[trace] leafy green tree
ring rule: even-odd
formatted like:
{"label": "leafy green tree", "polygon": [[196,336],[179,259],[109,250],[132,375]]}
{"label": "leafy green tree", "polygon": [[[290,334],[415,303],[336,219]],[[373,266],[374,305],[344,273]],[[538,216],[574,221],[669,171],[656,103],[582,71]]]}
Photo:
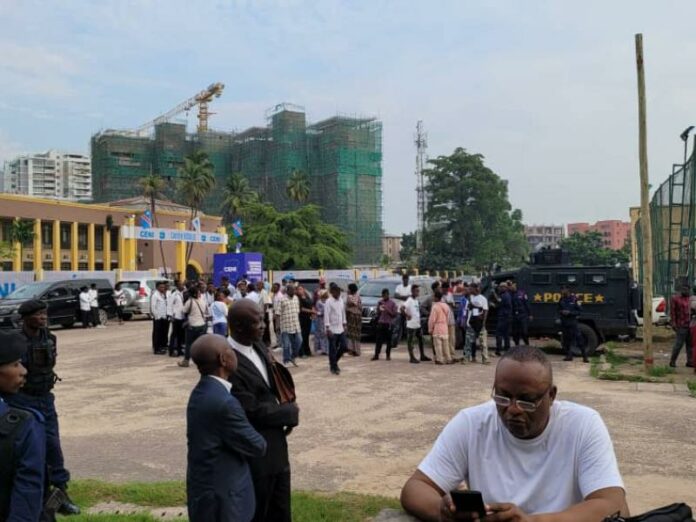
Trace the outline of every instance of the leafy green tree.
{"label": "leafy green tree", "polygon": [[[247,221],[242,239],[245,250],[263,253],[265,266],[272,270],[305,269],[335,269],[346,268],[350,263],[350,249],[345,233],[338,228],[323,221],[318,207],[314,205],[307,205],[295,210],[284,212],[279,211],[269,204],[255,202],[250,204],[245,210]],[[237,239],[230,233],[230,247],[233,251]]]}
{"label": "leafy green tree", "polygon": [[416,232],[411,232],[402,234],[401,249],[401,258],[404,262],[408,263],[417,253],[416,249],[417,245],[416,238]]}
{"label": "leafy green tree", "polygon": [[291,175],[287,183],[286,189],[288,197],[294,201],[301,204],[307,201],[310,193],[310,180],[306,173],[300,170],[294,170]]}
{"label": "leafy green tree", "polygon": [[524,236],[521,211],[512,208],[508,199],[507,183],[485,165],[481,154],[468,154],[464,148],[458,148],[449,156],[441,156],[428,162],[432,167],[424,171],[427,178],[426,186],[428,205],[426,212],[427,231],[424,235],[424,254],[421,258],[421,270],[433,270],[471,268],[486,269],[494,262],[510,268],[523,262],[528,252],[528,244]]}
{"label": "leafy green tree", "polygon": [[[184,158],[184,165],[179,171],[177,183],[177,187],[180,200],[190,209],[189,223],[200,213],[203,202],[215,185],[214,167],[210,161],[206,153],[202,151],[197,151]],[[193,249],[194,243],[188,243],[186,247],[186,262],[188,265]]]}
{"label": "leafy green tree", "polygon": [[603,237],[600,232],[595,231],[591,231],[583,234],[575,233],[570,236],[563,239],[559,242],[560,248],[567,251],[570,256],[570,260],[573,264],[586,266],[599,265],[614,265],[618,263],[628,263],[630,256],[630,244],[625,245],[621,250],[614,250],[604,247],[603,241]]}
{"label": "leafy green tree", "polygon": [[243,216],[245,209],[249,205],[260,201],[259,195],[251,186],[247,178],[241,173],[233,173],[227,180],[223,189],[224,197],[222,207],[222,211],[227,223],[232,222],[236,219]]}
{"label": "leafy green tree", "polygon": [[[154,226],[159,227],[158,219],[156,211],[156,201],[161,195],[166,186],[165,179],[158,175],[151,173],[137,180],[139,185],[145,198],[149,199],[150,209]],[[167,263],[166,263],[162,241],[158,241],[160,253],[163,265],[165,278],[167,275]]]}
{"label": "leafy green tree", "polygon": [[19,243],[19,249],[20,259],[23,259],[23,248],[26,246],[30,246],[34,238],[34,234],[33,225],[31,221],[18,218],[15,218],[12,222],[9,233],[9,239],[12,245]]}
{"label": "leafy green tree", "polygon": [[5,261],[11,259],[14,253],[14,249],[12,244],[8,241],[0,241],[0,261]]}

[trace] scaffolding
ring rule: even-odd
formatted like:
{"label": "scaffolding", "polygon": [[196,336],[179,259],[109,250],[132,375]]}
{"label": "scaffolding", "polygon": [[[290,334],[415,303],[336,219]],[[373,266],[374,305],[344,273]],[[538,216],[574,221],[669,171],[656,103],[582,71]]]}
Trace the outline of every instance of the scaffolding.
{"label": "scaffolding", "polygon": [[[694,282],[696,258],[696,167],[696,147],[690,158],[683,164],[675,164],[669,177],[654,193],[650,203],[650,211],[652,224],[653,262],[653,290],[657,295],[670,296],[683,284],[691,286]],[[635,228],[635,236],[637,243],[637,258],[639,281],[643,279],[642,268],[643,250],[642,246],[641,223],[638,218]]]}
{"label": "scaffolding", "polygon": [[226,179],[233,173],[242,173],[263,198],[282,211],[298,208],[300,204],[291,200],[287,194],[287,184],[294,170],[308,174],[310,185],[309,203],[320,205],[322,219],[341,228],[348,236],[354,263],[365,264],[378,262],[381,256],[382,216],[382,124],[374,118],[339,115],[308,125],[304,108],[283,102],[266,112],[267,127],[253,127],[237,133],[210,131],[187,135],[184,123],[164,123],[156,125],[154,137],[139,137],[124,131],[105,131],[92,136],[92,163],[95,201],[103,202],[137,196],[141,193],[137,180],[151,172],[169,179],[164,195],[176,201],[176,178],[185,156],[197,150],[205,151],[214,167],[216,186],[204,206],[204,211],[213,214],[221,214]]}

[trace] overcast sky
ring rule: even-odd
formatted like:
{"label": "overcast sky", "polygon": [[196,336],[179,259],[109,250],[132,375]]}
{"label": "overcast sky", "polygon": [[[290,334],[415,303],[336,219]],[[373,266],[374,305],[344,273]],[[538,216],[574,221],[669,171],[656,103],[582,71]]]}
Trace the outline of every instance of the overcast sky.
{"label": "overcast sky", "polygon": [[628,218],[628,207],[639,204],[636,83],[634,33],[643,32],[646,51],[650,177],[655,188],[682,157],[681,130],[696,122],[696,4],[693,0],[465,1],[237,1],[143,0],[44,2],[25,0],[0,0],[0,162],[17,153],[53,148],[87,153],[90,135],[101,128],[130,128],[149,120],[217,80],[226,84],[224,95],[213,103],[211,126],[224,131],[264,124],[264,110],[284,100],[305,106],[311,122],[339,113],[375,115],[383,121],[384,231],[399,234],[416,228],[413,136],[417,119],[423,120],[429,136],[429,157],[450,153],[457,145],[484,155],[489,166],[509,182],[511,205],[522,210],[527,223],[560,223]]}

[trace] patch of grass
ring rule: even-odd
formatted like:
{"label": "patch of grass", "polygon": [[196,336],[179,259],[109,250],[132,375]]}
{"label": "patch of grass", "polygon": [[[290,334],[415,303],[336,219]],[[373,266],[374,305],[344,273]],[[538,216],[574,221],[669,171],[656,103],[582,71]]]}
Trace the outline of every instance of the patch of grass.
{"label": "patch of grass", "polygon": [[649,378],[644,377],[643,375],[627,374],[622,373],[615,371],[611,370],[609,371],[601,372],[598,377],[601,380],[619,381],[636,382],[652,382]]}
{"label": "patch of grass", "polygon": [[663,377],[669,374],[676,373],[675,369],[668,366],[653,366],[649,371],[649,375],[653,377]]}
{"label": "patch of grass", "polygon": [[606,359],[609,364],[613,367],[628,363],[629,357],[618,355],[615,351],[613,347],[608,345],[606,352]]}
{"label": "patch of grass", "polygon": [[688,388],[691,395],[691,396],[696,398],[696,380],[688,380],[686,383]]}
{"label": "patch of grass", "polygon": [[348,522],[362,522],[368,517],[376,516],[384,508],[400,508],[399,500],[392,498],[345,493],[326,494],[309,492],[294,492],[292,500],[292,521],[301,522],[341,521]]}
{"label": "patch of grass", "polygon": [[[383,508],[400,508],[398,499],[392,498],[341,492],[337,493],[326,493],[298,491],[292,493],[292,503],[293,521],[298,522],[315,522],[330,521],[363,522],[366,518],[376,516]],[[85,508],[104,502],[113,501],[151,507],[171,507],[182,506],[186,504],[185,483],[181,481],[150,483],[135,483],[113,484],[95,480],[76,480],[71,482],[70,495],[77,504]],[[152,522],[156,519],[146,514],[136,515],[83,515],[64,518],[65,522]]]}
{"label": "patch of grass", "polygon": [[185,505],[186,501],[185,485],[183,481],[160,482],[154,483],[142,483],[136,482],[120,484],[115,484],[94,480],[76,480],[70,482],[70,497],[80,506],[91,506],[101,502],[113,501],[153,507],[169,507]]}

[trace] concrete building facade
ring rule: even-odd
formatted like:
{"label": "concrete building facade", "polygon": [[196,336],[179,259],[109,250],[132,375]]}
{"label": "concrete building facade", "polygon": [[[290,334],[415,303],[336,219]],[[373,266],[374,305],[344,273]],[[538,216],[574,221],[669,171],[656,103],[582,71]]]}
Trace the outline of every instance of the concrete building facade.
{"label": "concrete building facade", "polygon": [[618,250],[624,247],[631,234],[631,223],[618,220],[604,220],[591,224],[582,222],[580,223],[571,223],[567,225],[569,237],[575,233],[583,234],[589,232],[598,232],[602,235],[602,239],[604,247],[609,249]]}
{"label": "concrete building facade", "polygon": [[555,248],[559,246],[560,240],[564,238],[564,228],[562,225],[544,224],[540,225],[534,224],[532,225],[524,225],[524,233],[532,251],[536,251],[545,247]]}
{"label": "concrete building facade", "polygon": [[382,236],[382,254],[388,256],[391,263],[397,263],[401,261],[400,253],[401,251],[401,243],[402,237],[399,235],[392,235],[386,234]]}
{"label": "concrete building facade", "polygon": [[[38,272],[42,270],[87,271],[121,269],[130,271],[167,268],[169,273],[181,276],[187,273],[211,273],[214,253],[226,252],[226,245],[218,245],[194,243],[187,267],[185,256],[186,243],[182,241],[162,241],[163,258],[158,240],[129,239],[123,228],[136,226],[138,218],[150,205],[143,197],[100,205],[83,204],[18,195],[0,194],[0,241],[10,241],[13,219],[20,219],[31,223],[34,235],[32,240],[23,245],[15,243],[11,259],[0,259],[0,269],[5,270]],[[189,229],[187,209],[171,202],[157,201],[158,227],[185,231]],[[225,235],[220,217],[201,215],[201,230]]]}
{"label": "concrete building facade", "polygon": [[92,198],[91,162],[89,157],[80,154],[70,153],[64,153],[51,150],[45,153],[21,155],[5,163],[0,186],[3,193],[20,194],[45,198],[88,201]]}

